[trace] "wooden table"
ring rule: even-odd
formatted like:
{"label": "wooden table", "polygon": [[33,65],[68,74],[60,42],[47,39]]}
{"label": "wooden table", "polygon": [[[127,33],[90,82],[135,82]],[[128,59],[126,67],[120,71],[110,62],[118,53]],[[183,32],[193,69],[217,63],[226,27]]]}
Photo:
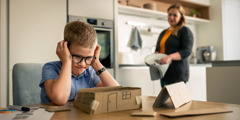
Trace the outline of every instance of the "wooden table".
{"label": "wooden table", "polygon": [[[156,111],[157,115],[154,117],[141,117],[131,116],[131,113],[137,111],[141,111],[139,110],[130,110],[122,111],[107,113],[92,115],[87,114],[81,111],[74,107],[73,106],[73,102],[69,102],[66,106],[71,108],[71,111],[69,111],[55,112],[51,119],[52,120],[114,120],[162,120],[160,119],[169,120],[198,120],[240,120],[240,105],[233,104],[217,103],[212,102],[194,101],[191,102],[186,104],[179,108],[175,109],[173,109],[172,103],[168,103],[160,108],[152,108],[152,106],[156,98],[157,97],[143,96],[142,99],[142,110]],[[171,118],[160,115],[161,112],[174,111],[181,111],[198,109],[211,108],[217,108],[222,108],[233,111],[234,112],[227,113],[223,113],[207,115],[192,116],[173,118]],[[47,105],[42,105],[45,106],[49,106]]]}

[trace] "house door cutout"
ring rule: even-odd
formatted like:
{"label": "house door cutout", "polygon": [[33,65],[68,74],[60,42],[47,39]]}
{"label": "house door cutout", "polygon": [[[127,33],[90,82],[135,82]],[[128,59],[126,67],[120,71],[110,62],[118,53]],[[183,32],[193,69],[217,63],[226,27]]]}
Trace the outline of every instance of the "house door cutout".
{"label": "house door cutout", "polygon": [[108,99],[107,106],[107,110],[108,112],[117,111],[117,94],[119,93],[110,93],[112,94],[108,94]]}

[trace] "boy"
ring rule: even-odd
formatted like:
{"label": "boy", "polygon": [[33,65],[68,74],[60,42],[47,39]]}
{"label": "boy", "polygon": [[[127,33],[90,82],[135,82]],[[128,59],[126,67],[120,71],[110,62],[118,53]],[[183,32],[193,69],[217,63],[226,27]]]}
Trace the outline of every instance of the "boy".
{"label": "boy", "polygon": [[51,62],[44,65],[42,72],[42,79],[39,85],[41,88],[41,103],[45,103],[52,102],[57,105],[62,105],[66,104],[70,100],[74,100],[75,96],[79,89],[83,88],[87,88],[111,86],[116,86],[120,85],[117,82],[104,67],[99,61],[99,57],[101,46],[97,42],[97,36],[96,32],[93,27],[89,24],[84,22],[78,21],[74,21],[69,23],[65,26],[64,33],[64,41],[60,41],[57,46],[56,53],[59,57],[60,61]]}

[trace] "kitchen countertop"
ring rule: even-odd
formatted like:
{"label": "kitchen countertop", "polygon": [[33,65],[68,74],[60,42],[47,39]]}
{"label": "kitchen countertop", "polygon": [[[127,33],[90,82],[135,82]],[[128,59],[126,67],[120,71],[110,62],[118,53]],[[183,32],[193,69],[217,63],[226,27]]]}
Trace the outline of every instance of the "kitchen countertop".
{"label": "kitchen countertop", "polygon": [[222,61],[213,61],[212,64],[213,67],[217,67],[228,66],[240,66],[240,60],[226,60]]}
{"label": "kitchen countertop", "polygon": [[[143,64],[119,64],[119,68],[122,69],[122,68],[127,69],[149,69],[149,67],[147,65]],[[212,64],[211,63],[208,63],[204,64],[189,64],[190,67],[212,67]]]}
{"label": "kitchen countertop", "polygon": [[210,63],[207,63],[203,64],[189,64],[190,67],[212,67],[212,64]]}

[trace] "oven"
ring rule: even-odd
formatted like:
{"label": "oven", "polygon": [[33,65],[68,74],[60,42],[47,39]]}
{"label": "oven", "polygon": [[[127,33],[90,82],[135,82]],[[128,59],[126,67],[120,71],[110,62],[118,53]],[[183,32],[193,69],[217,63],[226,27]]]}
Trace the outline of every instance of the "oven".
{"label": "oven", "polygon": [[69,17],[68,15],[68,22],[75,21],[81,21],[86,22],[92,25],[96,31],[97,34],[98,44],[100,44],[101,48],[101,50],[99,58],[100,62],[107,68],[109,69],[113,69],[114,67],[114,59],[113,52],[114,54],[113,47],[113,21],[111,20],[102,19],[94,18],[88,18],[80,16],[74,16],[70,15]]}

